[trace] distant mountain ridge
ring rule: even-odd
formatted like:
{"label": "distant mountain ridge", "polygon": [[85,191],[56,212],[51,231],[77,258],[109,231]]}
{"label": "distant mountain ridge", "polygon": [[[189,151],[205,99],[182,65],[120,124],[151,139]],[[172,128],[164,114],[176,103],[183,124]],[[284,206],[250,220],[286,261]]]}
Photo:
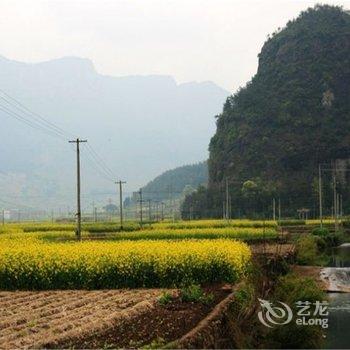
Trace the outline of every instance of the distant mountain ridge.
{"label": "distant mountain ridge", "polygon": [[[126,192],[133,190],[157,175],[165,168],[173,168],[182,164],[193,163],[208,156],[208,142],[215,129],[215,115],[220,111],[220,107],[229,93],[211,82],[177,84],[171,76],[133,76],[115,77],[98,74],[90,60],[74,57],[67,57],[39,63],[24,63],[0,57],[0,69],[1,89],[34,111],[76,136],[86,138],[114,171],[116,177],[127,180]],[[2,123],[0,153],[1,171],[6,175],[1,181],[4,197],[28,203],[37,207],[45,201],[45,207],[49,206],[66,205],[74,195],[74,183],[75,159],[68,143],[51,138],[22,124],[0,111],[0,116]],[[84,147],[82,147],[82,171],[83,191],[89,203],[93,200],[106,200],[107,196],[102,194],[114,191],[113,184],[104,179],[88,162],[84,155]],[[12,189],[8,190],[7,181],[17,183],[15,197]],[[20,178],[21,182],[14,180]]]}

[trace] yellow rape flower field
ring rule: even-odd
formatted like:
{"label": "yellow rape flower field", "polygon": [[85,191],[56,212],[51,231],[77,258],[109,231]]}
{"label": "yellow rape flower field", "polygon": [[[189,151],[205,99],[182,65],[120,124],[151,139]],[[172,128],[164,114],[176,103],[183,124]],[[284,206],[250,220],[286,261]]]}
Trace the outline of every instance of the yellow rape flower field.
{"label": "yellow rape flower field", "polygon": [[207,228],[237,227],[242,228],[263,228],[261,227],[270,228],[277,228],[277,222],[272,220],[265,220],[267,221],[259,220],[237,219],[233,220],[212,219],[208,220],[203,220],[181,221],[173,223],[169,222],[165,222],[157,223],[153,225],[156,228],[176,229]]}
{"label": "yellow rape flower field", "polygon": [[0,289],[70,289],[78,288],[97,289],[108,288],[169,287],[175,287],[190,283],[207,283],[228,282],[233,283],[245,275],[251,259],[251,252],[247,244],[230,239],[216,239],[208,240],[202,239],[172,240],[144,240],[61,242],[43,240],[39,233],[10,234],[2,233],[0,237]]}
{"label": "yellow rape flower field", "polygon": [[[278,236],[278,232],[273,228],[238,228],[234,227],[210,228],[173,229],[168,229],[152,228],[153,227],[127,232],[104,232],[100,233],[90,232],[82,232],[83,239],[102,238],[106,240],[114,240],[118,241],[125,240],[170,240],[199,239],[226,239],[243,240],[249,242],[257,242],[263,240],[275,240]],[[30,233],[31,236],[40,239],[48,241],[76,240],[75,232],[62,230],[63,231],[37,231]],[[13,234],[18,234],[22,238],[27,234],[22,231],[14,231]]]}

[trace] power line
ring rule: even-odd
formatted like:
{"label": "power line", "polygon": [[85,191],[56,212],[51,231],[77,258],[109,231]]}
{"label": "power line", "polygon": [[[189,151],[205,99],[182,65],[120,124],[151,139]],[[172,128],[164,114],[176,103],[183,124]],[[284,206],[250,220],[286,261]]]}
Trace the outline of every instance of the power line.
{"label": "power line", "polygon": [[19,111],[25,114],[36,122],[43,126],[52,130],[60,134],[65,137],[67,136],[72,137],[74,137],[74,135],[64,130],[46,119],[38,113],[34,112],[22,103],[14,98],[4,91],[5,90],[0,89],[0,92],[6,97],[0,96],[0,98],[3,100],[8,104],[15,108]]}
{"label": "power line", "polygon": [[[32,128],[43,132],[49,135],[65,141],[69,138],[74,137],[71,133],[67,132],[53,123],[47,120],[39,114],[34,112],[17,100],[1,89],[0,90],[0,100],[3,101],[0,105],[0,111],[1,111]],[[86,153],[88,160],[99,173],[103,177],[109,181],[114,182],[115,176],[113,172],[105,162],[94,149],[91,145],[87,144]]]}
{"label": "power line", "polygon": [[51,136],[65,140],[66,139],[59,134],[51,130],[45,128],[37,124],[36,124],[15,112],[6,107],[7,106],[0,105],[0,110],[12,117],[33,128],[34,129],[42,131],[50,135]]}
{"label": "power line", "polygon": [[83,152],[87,157],[86,158],[90,164],[99,175],[108,181],[114,182],[114,180],[112,176],[102,168],[92,156],[91,153],[85,151],[88,149],[86,147]]}
{"label": "power line", "polygon": [[[38,130],[40,130],[53,136],[58,137],[65,139],[66,135],[52,127],[50,127],[39,121],[35,119],[28,113],[18,108],[12,104],[5,100],[5,102],[7,102],[7,105],[1,104],[2,110],[9,115],[22,122]],[[3,99],[2,95],[1,97],[0,95],[0,99]]]}
{"label": "power line", "polygon": [[[4,91],[5,90],[0,89],[0,91],[4,96],[0,95],[0,99],[4,101],[7,105],[0,104],[0,110],[8,115],[37,130],[43,131],[51,136],[62,139],[62,140],[66,141],[66,139],[74,135],[68,132],[67,132],[53,123],[47,120],[39,114],[34,112],[27,107],[22,103],[14,98]],[[96,163],[97,166],[101,169],[100,173],[103,177],[108,178],[112,182],[115,177],[112,171],[104,161],[92,147],[91,145],[88,145],[88,149],[87,152],[89,152],[91,157],[91,161]],[[14,110],[8,107],[14,108]]]}
{"label": "power line", "polygon": [[32,118],[32,116],[27,112],[10,103],[5,99],[1,96],[0,95],[0,99],[4,100],[6,104],[6,105],[2,104],[1,106],[5,109],[9,110],[10,111],[18,116],[20,112],[20,117],[24,119],[29,117],[31,119],[26,119],[26,121],[30,121],[33,124],[39,127],[43,130],[52,132],[63,137],[65,137],[66,134],[52,127],[47,125],[39,120]]}
{"label": "power line", "polygon": [[88,145],[87,143],[88,149],[91,154],[104,170],[105,171],[111,175],[113,178],[114,174],[114,173],[105,162],[98,154],[89,143]]}

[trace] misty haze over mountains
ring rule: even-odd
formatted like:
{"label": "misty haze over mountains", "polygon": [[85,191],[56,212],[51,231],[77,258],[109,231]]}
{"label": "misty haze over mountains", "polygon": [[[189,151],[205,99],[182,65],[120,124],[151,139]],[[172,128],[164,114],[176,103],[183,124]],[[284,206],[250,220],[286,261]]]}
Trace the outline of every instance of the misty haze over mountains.
{"label": "misty haze over mountains", "polygon": [[[211,82],[177,84],[171,76],[135,76],[115,77],[99,75],[90,60],[73,57],[67,57],[46,62],[31,64],[13,61],[0,56],[0,69],[1,89],[31,109],[75,136],[86,138],[114,172],[116,177],[127,181],[126,193],[142,186],[164,171],[181,165],[198,162],[207,158],[208,143],[215,130],[215,117],[222,109],[222,105],[229,93]],[[29,127],[0,111],[1,123],[0,181],[1,199],[15,204],[20,203],[42,208],[56,208],[70,203],[74,207],[75,185],[75,153],[67,141],[53,138]],[[102,176],[89,164],[82,144],[82,190],[84,207],[90,206],[92,200],[103,202],[114,195],[114,185]],[[1,99],[0,105],[5,105]]]}

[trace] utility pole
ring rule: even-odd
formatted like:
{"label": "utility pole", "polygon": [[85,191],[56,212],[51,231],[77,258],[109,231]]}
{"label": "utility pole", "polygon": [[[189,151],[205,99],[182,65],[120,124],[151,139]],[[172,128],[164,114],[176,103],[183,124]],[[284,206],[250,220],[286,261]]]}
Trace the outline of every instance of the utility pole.
{"label": "utility pole", "polygon": [[170,198],[171,210],[171,214],[173,223],[175,222],[175,218],[174,205],[173,195],[173,191],[172,182],[170,185]]}
{"label": "utility pole", "polygon": [[97,222],[97,209],[95,205],[94,208],[94,222]]}
{"label": "utility pole", "polygon": [[142,190],[141,187],[139,191],[140,201],[139,199],[140,203],[140,225],[142,229],[143,223],[143,211],[142,213],[143,207],[142,209],[143,205],[143,199],[142,194]]}
{"label": "utility pole", "polygon": [[148,212],[149,216],[149,223],[150,225],[152,220],[151,211],[151,199],[146,200],[148,201],[148,210],[149,214]]}
{"label": "utility pole", "polygon": [[2,213],[2,225],[5,225],[5,211],[3,208]]}
{"label": "utility pole", "polygon": [[233,218],[232,217],[232,209],[231,196],[229,196],[229,219]]}
{"label": "utility pole", "polygon": [[319,195],[319,211],[320,223],[320,227],[323,228],[323,213],[322,196],[322,179],[321,168],[321,164],[319,164],[319,175],[318,173],[319,179],[318,189]]}
{"label": "utility pole", "polygon": [[88,141],[86,140],[81,140],[78,138],[75,140],[69,141],[69,143],[76,143],[77,163],[77,215],[76,213],[77,219],[77,229],[76,231],[77,237],[80,241],[81,239],[81,200],[80,175],[80,143],[85,143]]}
{"label": "utility pole", "polygon": [[341,220],[342,214],[342,196],[339,192],[337,195],[338,199],[337,197],[337,207],[338,221]]}
{"label": "utility pole", "polygon": [[115,184],[119,184],[119,195],[120,211],[120,228],[122,231],[123,227],[123,208],[122,191],[122,185],[126,183],[127,182],[123,181],[119,180],[120,181],[115,182]]}
{"label": "utility pole", "polygon": [[91,219],[94,223],[95,221],[95,202],[93,199],[92,206],[92,214]]}
{"label": "utility pole", "polygon": [[161,202],[161,220],[164,221],[164,207],[165,203],[163,202]]}
{"label": "utility pole", "polygon": [[340,195],[341,194],[337,193],[337,217],[338,221],[340,217]]}
{"label": "utility pole", "polygon": [[156,204],[156,220],[158,223],[159,219],[159,202],[157,199]]}
{"label": "utility pole", "polygon": [[342,219],[343,215],[343,198],[341,194],[340,196],[340,216]]}
{"label": "utility pole", "polygon": [[334,162],[332,162],[333,167],[333,205],[334,213],[335,227],[335,231],[339,230],[338,229],[338,225],[337,210],[337,200],[336,183],[336,163]]}
{"label": "utility pole", "polygon": [[273,221],[277,220],[276,219],[276,206],[275,199],[274,197],[272,202],[273,212]]}
{"label": "utility pole", "polygon": [[281,221],[281,203],[280,198],[279,196],[278,203],[278,220]]}
{"label": "utility pole", "polygon": [[228,179],[226,176],[226,220],[229,220],[229,190],[228,183]]}

